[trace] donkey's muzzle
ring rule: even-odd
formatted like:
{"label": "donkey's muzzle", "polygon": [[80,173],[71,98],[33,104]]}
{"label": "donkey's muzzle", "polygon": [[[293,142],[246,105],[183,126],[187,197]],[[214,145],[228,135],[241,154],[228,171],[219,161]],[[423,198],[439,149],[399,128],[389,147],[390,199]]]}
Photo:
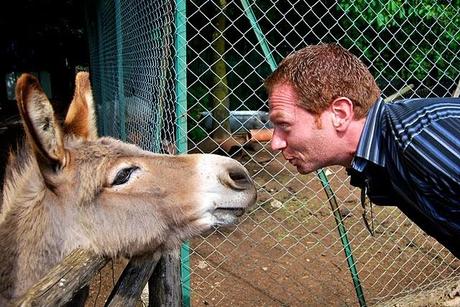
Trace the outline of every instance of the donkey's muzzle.
{"label": "donkey's muzzle", "polygon": [[239,163],[235,163],[228,166],[222,174],[219,177],[221,183],[226,188],[233,192],[229,195],[233,195],[229,199],[225,200],[219,205],[217,207],[221,209],[243,209],[243,211],[234,211],[233,214],[238,216],[242,214],[245,208],[252,206],[256,202],[257,196],[256,187],[247,170]]}
{"label": "donkey's muzzle", "polygon": [[[257,199],[257,191],[254,183],[245,167],[239,162],[228,157],[213,155],[207,155],[201,166],[203,177],[209,181],[210,186],[214,186],[206,200],[212,200],[213,207],[211,212],[214,217],[214,226],[224,226],[236,224],[238,217],[242,216],[247,208],[255,204]],[[217,178],[217,187],[215,180]],[[213,176],[215,173],[216,177]]]}

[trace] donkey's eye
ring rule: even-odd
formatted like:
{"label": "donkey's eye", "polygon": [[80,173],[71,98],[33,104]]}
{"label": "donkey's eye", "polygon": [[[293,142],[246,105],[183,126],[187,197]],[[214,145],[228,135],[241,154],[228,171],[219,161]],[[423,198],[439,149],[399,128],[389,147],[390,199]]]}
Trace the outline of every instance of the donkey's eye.
{"label": "donkey's eye", "polygon": [[139,167],[135,166],[134,167],[130,167],[124,168],[119,171],[118,172],[114,179],[112,183],[112,186],[116,185],[120,185],[125,183],[129,180],[131,175],[135,170],[139,169]]}

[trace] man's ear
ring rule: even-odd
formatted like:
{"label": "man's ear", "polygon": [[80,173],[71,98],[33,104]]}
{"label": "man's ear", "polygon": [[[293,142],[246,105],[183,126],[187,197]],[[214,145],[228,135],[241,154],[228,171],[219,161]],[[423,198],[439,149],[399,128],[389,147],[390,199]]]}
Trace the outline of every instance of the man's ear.
{"label": "man's ear", "polygon": [[339,97],[334,100],[331,104],[331,116],[332,124],[337,131],[345,131],[348,127],[352,120],[353,120],[354,116],[353,102],[349,98],[345,97]]}

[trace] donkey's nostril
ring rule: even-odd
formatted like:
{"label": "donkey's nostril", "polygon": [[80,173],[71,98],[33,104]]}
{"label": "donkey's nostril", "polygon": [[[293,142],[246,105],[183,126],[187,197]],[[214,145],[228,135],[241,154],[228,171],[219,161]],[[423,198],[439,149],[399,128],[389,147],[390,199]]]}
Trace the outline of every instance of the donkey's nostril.
{"label": "donkey's nostril", "polygon": [[252,182],[247,173],[242,169],[231,169],[228,174],[230,179],[229,185],[233,188],[238,190],[242,190],[246,189],[250,186]]}
{"label": "donkey's nostril", "polygon": [[244,171],[230,171],[229,174],[230,177],[233,181],[238,182],[244,183],[248,181],[247,176]]}

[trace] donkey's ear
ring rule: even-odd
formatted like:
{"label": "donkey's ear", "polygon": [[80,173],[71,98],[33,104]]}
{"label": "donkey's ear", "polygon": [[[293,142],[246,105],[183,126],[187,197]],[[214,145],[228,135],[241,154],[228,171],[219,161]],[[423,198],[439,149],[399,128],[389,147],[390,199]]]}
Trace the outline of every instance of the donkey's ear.
{"label": "donkey's ear", "polygon": [[66,163],[66,155],[63,144],[63,135],[60,127],[57,122],[52,106],[41,87],[37,79],[33,76],[29,74],[24,74],[17,80],[16,91],[16,98],[18,106],[23,122],[26,133],[30,143],[36,155],[40,168],[44,168],[52,167],[52,169],[63,167]]}
{"label": "donkey's ear", "polygon": [[64,124],[64,130],[66,134],[72,134],[83,138],[87,140],[95,140],[97,137],[97,130],[94,105],[89,75],[89,72],[80,72],[76,74],[75,85],[75,91],[74,96],[67,113]]}

